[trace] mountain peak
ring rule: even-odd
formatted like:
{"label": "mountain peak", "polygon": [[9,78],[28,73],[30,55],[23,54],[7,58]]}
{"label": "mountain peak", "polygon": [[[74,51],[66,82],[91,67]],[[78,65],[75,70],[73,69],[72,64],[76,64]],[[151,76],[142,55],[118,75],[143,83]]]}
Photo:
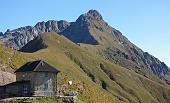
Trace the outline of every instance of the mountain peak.
{"label": "mountain peak", "polygon": [[86,14],[89,16],[93,17],[93,18],[101,20],[102,19],[103,19],[101,14],[96,10],[89,10]]}
{"label": "mountain peak", "polygon": [[83,14],[86,18],[87,16],[87,19],[91,20],[95,20],[99,21],[103,20],[102,15],[96,10],[89,10],[87,13]]}
{"label": "mountain peak", "polygon": [[0,32],[0,36],[3,36],[3,34],[4,33]]}
{"label": "mountain peak", "polygon": [[78,19],[77,18],[77,22],[81,22],[85,23],[95,21],[103,21],[102,15],[96,10],[89,10],[87,13],[80,15]]}

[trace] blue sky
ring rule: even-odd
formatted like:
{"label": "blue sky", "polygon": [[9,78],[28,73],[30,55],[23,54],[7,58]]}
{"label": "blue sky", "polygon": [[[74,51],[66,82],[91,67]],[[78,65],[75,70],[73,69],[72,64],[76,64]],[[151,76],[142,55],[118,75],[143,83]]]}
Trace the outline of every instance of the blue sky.
{"label": "blue sky", "polygon": [[29,25],[34,25],[40,21],[45,21],[54,19],[55,20],[60,20],[62,19],[70,21],[75,21],[79,15],[86,12],[91,9],[95,9],[99,11],[103,16],[103,17],[110,25],[119,30],[131,41],[138,46],[144,50],[148,52],[167,64],[170,68],[170,40],[170,0],[104,0],[106,1],[98,0],[1,0],[0,3],[1,10],[0,11],[0,31],[4,32],[8,29],[14,29],[22,26]]}

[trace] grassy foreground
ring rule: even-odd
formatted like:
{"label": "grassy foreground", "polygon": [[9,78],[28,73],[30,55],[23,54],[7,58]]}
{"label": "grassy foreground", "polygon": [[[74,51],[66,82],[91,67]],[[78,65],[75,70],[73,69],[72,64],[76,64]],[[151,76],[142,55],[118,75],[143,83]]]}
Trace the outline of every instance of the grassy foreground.
{"label": "grassy foreground", "polygon": [[[44,99],[46,98],[43,99],[43,98],[39,99],[38,99],[33,102],[34,103],[70,103],[68,101],[64,100],[60,100],[49,98]],[[77,99],[75,103],[87,103],[87,102]]]}

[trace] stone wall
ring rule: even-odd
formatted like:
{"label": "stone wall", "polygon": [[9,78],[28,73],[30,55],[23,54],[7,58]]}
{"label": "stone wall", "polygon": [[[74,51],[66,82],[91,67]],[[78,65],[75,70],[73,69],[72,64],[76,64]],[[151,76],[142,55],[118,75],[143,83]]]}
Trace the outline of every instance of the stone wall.
{"label": "stone wall", "polygon": [[27,82],[16,83],[15,82],[7,85],[6,86],[5,90],[6,88],[5,93],[8,94],[10,96],[30,96],[31,95],[30,88],[30,84],[31,83]]}
{"label": "stone wall", "polygon": [[18,96],[31,96],[30,86],[31,86],[30,82],[28,81],[19,81],[21,82],[16,82],[10,83],[6,85],[2,86],[0,86],[0,100],[2,98],[6,98]]}
{"label": "stone wall", "polygon": [[[31,84],[32,91],[35,96],[49,96],[56,95],[56,90],[57,92],[56,87],[57,87],[56,84],[57,80],[56,73],[48,72],[28,72],[22,73],[20,72],[19,74],[19,72],[16,74],[17,76],[16,80],[19,81],[26,80],[30,80]],[[45,86],[46,84],[46,88]]]}
{"label": "stone wall", "polygon": [[17,72],[16,75],[16,81],[25,81],[29,80],[31,84],[31,90],[32,92],[34,88],[33,84],[34,86],[34,78],[35,80],[34,76],[34,72]]}
{"label": "stone wall", "polygon": [[5,70],[5,72],[0,70],[0,86],[2,86],[12,82],[15,82],[16,81],[16,77],[14,73],[6,72]]}

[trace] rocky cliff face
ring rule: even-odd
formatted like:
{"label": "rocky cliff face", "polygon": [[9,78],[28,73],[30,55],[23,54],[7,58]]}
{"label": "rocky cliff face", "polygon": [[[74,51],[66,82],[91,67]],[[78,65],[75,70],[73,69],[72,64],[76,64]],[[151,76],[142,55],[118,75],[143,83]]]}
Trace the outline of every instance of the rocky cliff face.
{"label": "rocky cliff face", "polygon": [[3,85],[16,81],[16,77],[14,73],[14,70],[5,65],[0,64],[0,86]]}
{"label": "rocky cliff face", "polygon": [[90,52],[102,57],[105,59],[130,69],[132,69],[139,73],[148,77],[153,74],[153,76],[156,76],[162,79],[166,79],[163,77],[166,75],[170,75],[170,70],[166,65],[166,64],[160,61],[156,58],[151,55],[150,54],[143,51],[132,43],[124,36],[123,36],[121,32],[110,26],[103,20],[103,18],[99,12],[95,10],[90,10],[90,11],[84,14],[80,15],[80,17],[74,22],[68,23],[70,22],[64,21],[56,21],[52,20],[45,22],[41,22],[37,23],[34,27],[28,26],[16,29],[11,31],[9,30],[3,34],[3,38],[2,39],[6,46],[11,47],[18,49],[22,48],[25,45],[30,41],[37,37],[40,34],[44,32],[49,32],[53,31],[58,33],[61,35],[63,35],[75,43],[79,43],[80,46],[86,49]]}
{"label": "rocky cliff face", "polygon": [[63,20],[59,21],[50,20],[46,22],[40,22],[36,24],[34,28],[36,29],[38,33],[49,32],[53,31],[59,33],[57,32],[61,32],[67,28],[70,24],[69,22]]}
{"label": "rocky cliff face", "polygon": [[[92,33],[91,32],[92,29],[96,28],[100,30],[102,32],[106,32],[104,31],[108,29],[108,27],[109,27],[107,23],[105,23],[101,15],[95,10],[90,10],[90,11],[86,13],[81,15],[76,21],[77,22],[72,23],[72,26],[71,24],[69,28],[68,28],[62,32],[60,33],[62,34],[71,40],[76,43],[95,44],[96,44],[96,45],[100,43],[100,39],[102,39],[102,37],[99,37],[98,34]],[[106,35],[104,36],[108,36],[110,35]],[[112,31],[111,29],[110,32]]]}
{"label": "rocky cliff face", "polygon": [[4,33],[0,32],[0,36],[3,36],[3,34]]}
{"label": "rocky cliff face", "polygon": [[7,30],[4,34],[2,39],[1,39],[7,47],[11,47],[16,49],[20,49],[21,48],[40,34],[44,32],[48,32],[52,31],[57,32],[61,32],[67,28],[70,24],[69,22],[61,20],[62,21],[57,21],[52,20],[45,22],[41,22],[37,23],[34,27],[30,26],[27,26],[23,27],[13,30]]}

